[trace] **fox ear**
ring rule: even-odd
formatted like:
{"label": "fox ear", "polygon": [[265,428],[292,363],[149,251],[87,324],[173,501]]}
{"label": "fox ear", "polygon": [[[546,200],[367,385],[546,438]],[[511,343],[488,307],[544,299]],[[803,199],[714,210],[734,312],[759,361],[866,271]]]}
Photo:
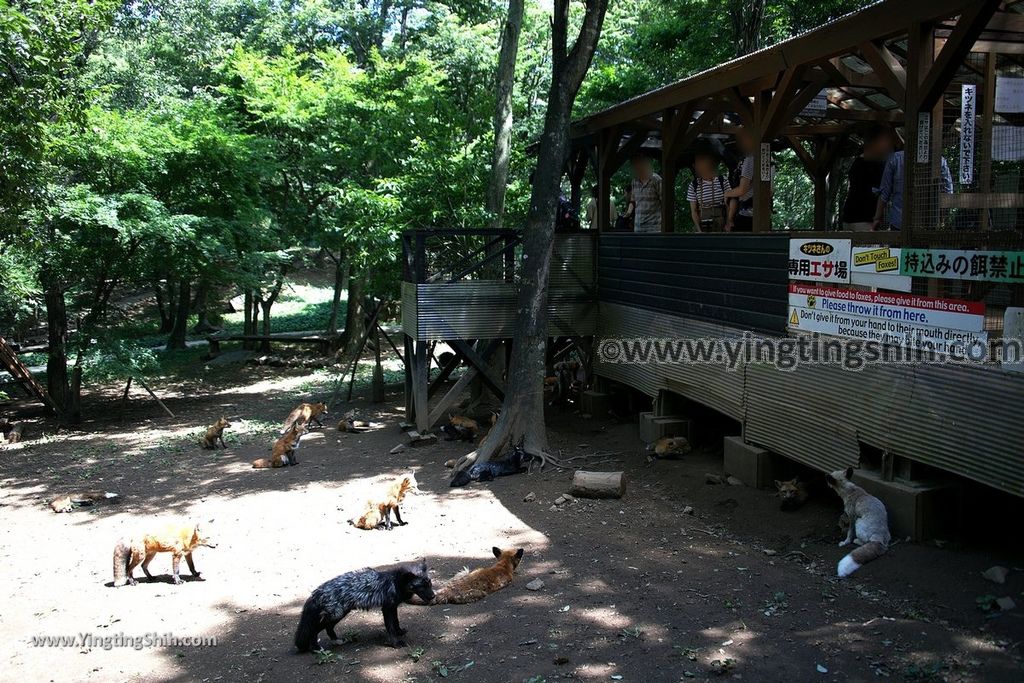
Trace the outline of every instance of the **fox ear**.
{"label": "fox ear", "polygon": [[852,479],[854,471],[852,467],[848,467],[845,472],[845,475],[847,479]]}
{"label": "fox ear", "polygon": [[521,559],[523,557],[524,553],[524,549],[521,548],[516,550],[515,556],[517,559]]}
{"label": "fox ear", "polygon": [[500,548],[496,547],[492,547],[492,552],[496,558],[500,557],[502,552]]}
{"label": "fox ear", "polygon": [[774,480],[775,485],[777,489],[781,489],[783,484],[784,483],[779,480]]}

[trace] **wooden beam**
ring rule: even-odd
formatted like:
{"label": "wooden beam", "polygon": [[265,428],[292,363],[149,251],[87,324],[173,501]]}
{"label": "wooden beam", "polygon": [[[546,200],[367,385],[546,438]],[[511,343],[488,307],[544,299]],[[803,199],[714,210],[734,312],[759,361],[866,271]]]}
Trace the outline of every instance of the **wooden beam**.
{"label": "wooden beam", "polygon": [[743,122],[748,126],[753,124],[754,118],[754,112],[749,99],[734,88],[726,88],[723,92],[726,98],[732,105]]}
{"label": "wooden beam", "polygon": [[703,111],[701,115],[687,127],[681,134],[677,134],[674,138],[672,148],[669,150],[671,158],[676,159],[703,133],[707,131],[711,124],[718,120],[721,114],[717,107],[709,107]]}
{"label": "wooden beam", "polygon": [[900,102],[905,101],[906,91],[906,73],[904,67],[894,55],[882,44],[877,44],[871,41],[866,41],[859,46],[861,55],[872,68],[881,81],[885,89],[893,100]]}
{"label": "wooden beam", "polygon": [[504,390],[501,379],[492,375],[487,361],[497,343],[497,340],[491,340],[480,353],[463,340],[450,340],[449,345],[459,353],[472,365],[477,369],[482,380],[500,401],[504,399]]}
{"label": "wooden beam", "polygon": [[[786,70],[783,74],[768,103],[763,122],[761,126],[767,137],[772,137],[773,134],[793,117],[785,118],[786,114],[791,108],[790,102],[797,99],[792,96],[801,88],[805,68],[801,65],[797,65]],[[803,102],[800,109],[808,103]],[[820,91],[820,86],[814,92]]]}
{"label": "wooden beam", "polygon": [[[985,73],[983,84],[982,114],[980,144],[978,159],[979,170],[977,187],[984,193],[992,191],[992,148],[996,77],[996,54],[986,54]],[[992,228],[989,212],[983,211],[981,217],[981,230],[987,230]]]}
{"label": "wooden beam", "polygon": [[921,84],[918,98],[918,110],[929,110],[938,101],[949,82],[971,50],[972,46],[1000,5],[1000,0],[975,0],[972,4],[964,8],[958,19],[957,24],[939,53]]}
{"label": "wooden beam", "polygon": [[987,209],[1017,209],[1024,208],[1024,194],[1005,192],[996,193],[984,192],[965,192],[954,194],[941,194],[939,202],[942,208]]}

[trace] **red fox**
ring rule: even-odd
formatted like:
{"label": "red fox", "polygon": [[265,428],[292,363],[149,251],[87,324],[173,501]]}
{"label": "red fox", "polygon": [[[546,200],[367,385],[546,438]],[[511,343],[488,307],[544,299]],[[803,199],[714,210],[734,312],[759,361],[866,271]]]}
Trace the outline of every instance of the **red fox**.
{"label": "red fox", "polygon": [[338,422],[337,427],[338,431],[349,433],[362,433],[368,431],[371,426],[369,422],[355,419],[355,412],[349,412],[344,415],[342,419]]}
{"label": "red fox", "polygon": [[298,464],[295,454],[302,436],[305,432],[305,428],[296,423],[291,427],[289,431],[279,438],[273,446],[271,458],[262,458],[254,460],[252,464],[252,468],[275,468]]}
{"label": "red fox", "polygon": [[793,511],[799,509],[809,499],[809,493],[806,484],[797,478],[786,481],[774,480],[778,491],[778,495],[781,500],[780,509],[784,511]]}
{"label": "red fox", "polygon": [[827,483],[843,500],[845,513],[849,518],[849,527],[846,539],[838,544],[841,548],[852,543],[859,546],[840,560],[837,567],[837,573],[840,578],[848,577],[865,564],[879,557],[886,552],[891,539],[887,519],[887,512],[883,502],[852,482],[853,467],[842,470],[838,470],[825,476]]}
{"label": "red fox", "polygon": [[119,502],[120,499],[117,493],[98,491],[80,491],[71,493],[54,499],[49,505],[53,512],[58,513],[67,513],[72,511],[78,507],[104,503],[112,503]]}
{"label": "red fox", "polygon": [[113,557],[114,587],[137,584],[132,572],[141,562],[143,571],[149,580],[154,579],[147,568],[155,555],[160,552],[172,552],[173,583],[178,584],[182,583],[179,573],[180,558],[184,556],[192,575],[196,577],[200,576],[193,563],[192,554],[195,549],[202,546],[212,548],[217,546],[208,537],[202,534],[197,524],[181,523],[171,523],[158,532],[120,540],[115,547]]}
{"label": "red fox", "polygon": [[223,433],[226,428],[232,426],[225,417],[221,417],[210,427],[206,431],[201,443],[202,447],[208,449],[216,449],[218,441],[223,449],[227,448],[223,438]]}
{"label": "red fox", "polygon": [[14,444],[21,442],[24,436],[25,428],[24,423],[21,422],[12,424],[6,436],[7,443]]}
{"label": "red fox", "polygon": [[654,452],[656,458],[669,458],[684,455],[691,451],[691,447],[688,441],[685,437],[677,436],[675,437],[662,437],[652,444],[648,445],[647,450]]}
{"label": "red fox", "polygon": [[318,417],[329,414],[325,403],[302,403],[291,412],[286,419],[280,433],[284,434],[297,424],[303,427],[311,420],[321,427],[324,426]]}
{"label": "red fox", "polygon": [[497,561],[490,567],[471,570],[466,569],[455,575],[452,580],[437,590],[433,601],[425,603],[415,598],[410,599],[410,604],[464,604],[477,601],[511,584],[515,571],[520,563],[525,549],[505,550],[493,546],[492,551]]}
{"label": "red fox", "polygon": [[386,494],[382,498],[368,499],[365,511],[361,517],[349,521],[355,527],[366,530],[376,529],[383,521],[384,529],[392,530],[391,513],[393,512],[398,525],[407,525],[401,518],[399,506],[407,493],[418,486],[414,475],[410,473],[401,477],[389,487]]}

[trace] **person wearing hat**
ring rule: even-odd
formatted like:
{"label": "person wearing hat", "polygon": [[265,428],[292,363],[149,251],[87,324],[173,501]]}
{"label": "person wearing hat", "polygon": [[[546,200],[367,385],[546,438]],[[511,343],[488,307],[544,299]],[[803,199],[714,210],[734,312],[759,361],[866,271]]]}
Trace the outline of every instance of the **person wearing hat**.
{"label": "person wearing hat", "polygon": [[691,217],[697,232],[720,232],[724,230],[727,222],[727,202],[726,193],[730,188],[729,182],[725,175],[718,173],[723,154],[722,145],[712,138],[698,138],[695,147],[692,165],[693,177],[687,189],[687,199],[690,204]]}

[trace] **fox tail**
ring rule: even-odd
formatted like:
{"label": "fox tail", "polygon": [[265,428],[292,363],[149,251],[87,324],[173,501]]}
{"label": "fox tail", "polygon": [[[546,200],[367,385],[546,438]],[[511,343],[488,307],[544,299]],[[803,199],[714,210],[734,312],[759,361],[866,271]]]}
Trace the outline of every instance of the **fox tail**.
{"label": "fox tail", "polygon": [[113,584],[115,587],[124,586],[127,582],[128,566],[130,562],[132,553],[131,545],[129,541],[123,539],[118,542],[115,547],[113,557]]}
{"label": "fox tail", "polygon": [[837,569],[838,577],[843,578],[850,576],[865,564],[876,559],[886,552],[887,548],[884,544],[877,542],[870,542],[862,545],[841,559]]}

